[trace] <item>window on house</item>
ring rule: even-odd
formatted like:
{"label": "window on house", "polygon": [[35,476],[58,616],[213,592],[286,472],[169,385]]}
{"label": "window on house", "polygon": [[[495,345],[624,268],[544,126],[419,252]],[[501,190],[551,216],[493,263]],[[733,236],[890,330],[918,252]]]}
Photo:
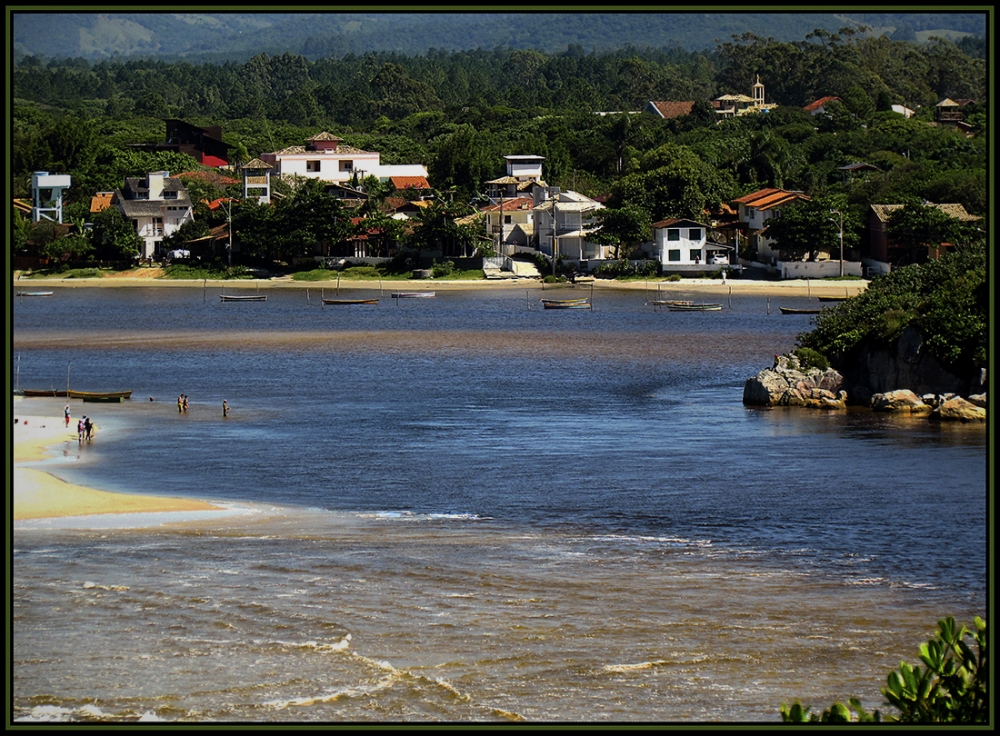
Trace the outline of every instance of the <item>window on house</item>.
{"label": "window on house", "polygon": [[667,229],[667,241],[680,241],[680,229]]}
{"label": "window on house", "polygon": [[681,251],[678,249],[669,249],[668,252],[668,261],[681,261]]}
{"label": "window on house", "polygon": [[173,190],[164,190],[163,193],[163,199],[178,199],[178,192]]}
{"label": "window on house", "polygon": [[151,226],[152,230],[151,234],[154,236],[163,236],[163,218],[152,218]]}
{"label": "window on house", "polygon": [[702,239],[702,228],[693,228],[689,230],[689,239],[695,241]]}
{"label": "window on house", "polygon": [[689,259],[697,264],[700,260],[701,256],[701,250],[691,250],[690,253]]}
{"label": "window on house", "polygon": [[511,224],[512,222],[512,216],[510,215],[505,215],[504,218],[504,223],[507,224]]}
{"label": "window on house", "polygon": [[353,172],[353,161],[349,160],[341,160],[339,163],[339,170],[342,172]]}
{"label": "window on house", "polygon": [[321,168],[321,161],[317,160],[306,161],[306,171],[316,173],[320,172]]}

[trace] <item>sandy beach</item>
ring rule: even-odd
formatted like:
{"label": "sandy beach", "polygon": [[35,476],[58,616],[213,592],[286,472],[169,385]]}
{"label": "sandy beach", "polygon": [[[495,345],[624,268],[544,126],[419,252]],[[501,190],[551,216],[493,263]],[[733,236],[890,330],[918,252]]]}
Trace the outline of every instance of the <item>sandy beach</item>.
{"label": "sandy beach", "polygon": [[[184,280],[159,278],[160,269],[144,268],[98,278],[57,278],[19,279],[19,273],[14,273],[15,291],[43,287],[132,287],[224,289],[239,293],[250,289],[345,290],[378,290],[380,282],[376,280],[295,281],[289,277],[243,280]],[[728,295],[751,294],[765,296],[807,297],[812,296],[853,296],[865,290],[868,284],[866,280],[793,279],[778,281],[750,278],[745,276],[727,279],[685,278],[680,281],[654,280],[621,281],[598,279],[592,282],[595,289],[657,290],[672,293],[686,292],[710,295]],[[385,291],[400,289],[411,290],[492,289],[560,289],[560,285],[544,284],[538,279],[513,279],[467,280],[425,279],[427,280],[381,281],[381,289]],[[591,283],[577,284],[575,288],[589,288]]]}
{"label": "sandy beach", "polygon": [[17,467],[25,463],[37,462],[60,451],[63,447],[76,448],[78,443],[75,420],[68,429],[62,418],[23,415],[18,412],[15,403],[13,439],[13,475],[14,521],[36,519],[103,514],[126,514],[160,512],[223,510],[221,507],[199,500],[113,493],[83,487],[68,483],[46,472],[33,468]]}

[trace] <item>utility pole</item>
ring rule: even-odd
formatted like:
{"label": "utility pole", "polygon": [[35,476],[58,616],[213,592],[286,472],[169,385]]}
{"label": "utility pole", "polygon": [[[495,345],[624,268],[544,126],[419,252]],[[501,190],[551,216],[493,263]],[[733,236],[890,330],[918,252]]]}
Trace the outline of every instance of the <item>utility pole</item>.
{"label": "utility pole", "polygon": [[[843,213],[838,210],[831,210],[831,213],[839,216],[839,233],[840,257],[840,262],[839,273],[840,277],[844,277],[844,250],[843,246],[844,242],[843,225]],[[834,220],[830,217],[830,222],[838,222]]]}

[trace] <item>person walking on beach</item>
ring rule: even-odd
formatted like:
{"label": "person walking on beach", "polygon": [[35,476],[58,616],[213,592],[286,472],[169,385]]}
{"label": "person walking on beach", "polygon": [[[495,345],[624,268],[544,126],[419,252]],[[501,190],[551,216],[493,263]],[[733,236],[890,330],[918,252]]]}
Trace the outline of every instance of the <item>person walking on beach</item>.
{"label": "person walking on beach", "polygon": [[223,400],[223,418],[228,417],[229,412],[229,408],[228,404],[226,400]]}
{"label": "person walking on beach", "polygon": [[85,417],[84,425],[85,431],[85,436],[88,442],[92,439],[94,425],[92,419],[89,417]]}
{"label": "person walking on beach", "polygon": [[70,424],[71,417],[71,413],[70,406],[67,404],[64,409],[65,425],[67,429]]}
{"label": "person walking on beach", "polygon": [[78,429],[78,441],[81,442],[84,440],[85,433],[84,418],[78,419],[77,431]]}

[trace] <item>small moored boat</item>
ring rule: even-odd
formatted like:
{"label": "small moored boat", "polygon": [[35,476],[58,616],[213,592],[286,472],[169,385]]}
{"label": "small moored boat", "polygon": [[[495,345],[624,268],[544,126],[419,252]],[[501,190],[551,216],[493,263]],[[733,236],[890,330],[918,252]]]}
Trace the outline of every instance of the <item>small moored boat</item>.
{"label": "small moored boat", "polygon": [[587,298],[577,298],[575,299],[541,299],[542,304],[544,309],[592,309],[591,301]]}
{"label": "small moored boat", "polygon": [[413,292],[394,292],[390,294],[391,298],[397,299],[404,298],[428,298],[436,296],[434,291],[415,291]]}
{"label": "small moored boat", "polygon": [[667,304],[667,309],[671,311],[719,311],[723,308],[721,303],[699,303],[701,304],[689,303],[686,304],[680,303]]}
{"label": "small moored boat", "polygon": [[325,305],[341,305],[364,304],[377,304],[380,298],[354,299],[343,299],[333,298],[331,299],[323,298],[321,302]]}
{"label": "small moored boat", "polygon": [[83,396],[81,400],[85,402],[102,403],[120,403],[124,401],[124,396]]}
{"label": "small moored boat", "polygon": [[249,301],[254,301],[261,302],[266,301],[268,295],[238,295],[220,294],[221,301],[226,302]]}
{"label": "small moored boat", "polygon": [[85,391],[69,390],[68,393],[69,398],[73,398],[82,399],[86,401],[117,400],[130,399],[133,390],[122,391],[102,392],[89,392]]}
{"label": "small moored boat", "polygon": [[25,292],[17,292],[17,296],[23,297],[26,296],[49,296],[53,295],[53,291],[47,291]]}
{"label": "small moored boat", "polygon": [[817,314],[822,312],[822,309],[802,308],[778,307],[782,314]]}
{"label": "small moored boat", "polygon": [[22,389],[20,394],[26,397],[67,397],[67,390],[49,389],[39,390],[33,389]]}

